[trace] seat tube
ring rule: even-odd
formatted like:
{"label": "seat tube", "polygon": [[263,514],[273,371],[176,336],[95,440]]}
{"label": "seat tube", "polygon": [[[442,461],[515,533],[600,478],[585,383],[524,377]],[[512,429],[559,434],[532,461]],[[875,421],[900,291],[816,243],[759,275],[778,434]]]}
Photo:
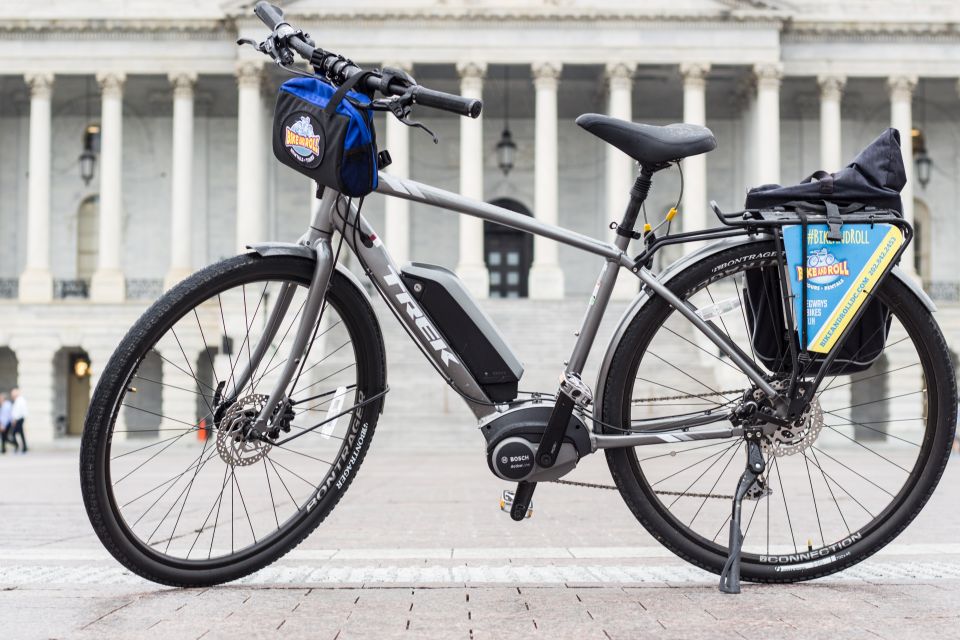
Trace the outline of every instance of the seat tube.
{"label": "seat tube", "polygon": [[[567,374],[581,375],[594,341],[620,271],[619,261],[607,260],[599,275],[590,299],[588,308],[577,334],[578,338],[565,370]],[[617,236],[614,244],[621,251],[626,251],[632,238],[633,230],[641,208],[651,186],[653,171],[642,169],[630,192],[630,197],[621,222],[617,228]]]}

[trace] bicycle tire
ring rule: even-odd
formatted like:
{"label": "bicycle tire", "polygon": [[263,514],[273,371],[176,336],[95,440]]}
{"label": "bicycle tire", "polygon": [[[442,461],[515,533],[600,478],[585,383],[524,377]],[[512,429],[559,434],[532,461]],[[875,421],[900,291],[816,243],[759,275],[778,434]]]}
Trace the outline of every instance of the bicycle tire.
{"label": "bicycle tire", "polygon": [[[216,292],[241,283],[273,278],[309,285],[313,272],[313,261],[299,257],[285,256],[264,257],[254,254],[243,254],[210,266],[192,275],[156,301],[129,331],[112,356],[93,395],[86,419],[81,443],[80,478],[85,508],[95,532],[108,551],[125,567],[148,580],[170,586],[195,587],[219,584],[246,576],[274,562],[295,547],[323,522],[350,486],[369,449],[383,403],[382,396],[357,409],[337,458],[326,477],[344,481],[319,484],[312,501],[280,528],[269,544],[238,557],[227,556],[208,561],[178,560],[152,552],[128,528],[112,497],[109,469],[112,434],[123,392],[139,362],[169,327]],[[334,272],[327,294],[327,303],[334,307],[347,327],[357,353],[358,385],[368,399],[386,389],[386,361],[381,330],[369,301],[342,273]],[[344,479],[344,463],[350,463]]]}
{"label": "bicycle tire", "polygon": [[[957,419],[957,387],[949,350],[935,319],[926,306],[902,281],[889,277],[877,289],[877,296],[885,302],[923,349],[921,355],[930,395],[927,401],[929,411],[923,447],[909,479],[882,520],[858,532],[860,537],[826,559],[811,561],[800,554],[783,556],[786,561],[760,561],[758,555],[742,554],[741,572],[744,580],[767,583],[788,583],[817,578],[838,572],[866,559],[897,537],[919,513],[938,484],[950,455]],[[607,449],[606,457],[614,481],[628,507],[636,518],[656,539],[681,558],[705,570],[719,574],[726,560],[724,545],[710,544],[706,539],[683,526],[658,499],[646,480],[633,448]],[[622,424],[639,362],[653,337],[674,310],[661,298],[654,296],[632,320],[616,348],[606,380],[602,408],[603,421],[608,425]],[[760,241],[727,249],[693,264],[670,281],[669,288],[682,298],[704,285],[738,269],[775,265],[775,245],[770,241]],[[606,427],[607,433],[619,433]],[[732,485],[723,492],[732,493]]]}

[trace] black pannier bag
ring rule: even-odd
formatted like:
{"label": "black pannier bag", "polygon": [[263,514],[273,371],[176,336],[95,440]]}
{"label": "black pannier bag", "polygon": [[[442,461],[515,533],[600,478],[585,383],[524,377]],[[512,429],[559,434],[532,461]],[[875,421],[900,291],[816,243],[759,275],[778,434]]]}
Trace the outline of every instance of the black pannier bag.
{"label": "black pannier bag", "polygon": [[320,185],[335,189],[347,196],[362,197],[373,191],[377,185],[377,150],[372,113],[367,107],[370,101],[369,97],[350,89],[363,77],[359,73],[337,88],[318,78],[302,77],[287,81],[279,88],[273,123],[273,150],[277,159],[314,180]]}
{"label": "black pannier bag", "polygon": [[[833,174],[819,171],[798,184],[790,186],[765,185],[751,189],[747,195],[745,207],[753,210],[779,208],[814,214],[844,213],[864,210],[868,207],[896,212],[902,217],[900,193],[906,181],[898,131],[890,127],[869,145],[847,166]],[[788,340],[793,338],[798,347],[797,336],[789,329],[779,267],[748,270],[745,277],[745,295],[746,313],[753,346],[757,359],[773,373],[783,374],[791,371],[791,352]],[[883,352],[891,321],[889,309],[877,299],[869,301],[857,323],[849,328],[838,353],[827,375],[847,375],[867,370]],[[813,358],[809,372],[816,372],[825,355],[810,353]]]}

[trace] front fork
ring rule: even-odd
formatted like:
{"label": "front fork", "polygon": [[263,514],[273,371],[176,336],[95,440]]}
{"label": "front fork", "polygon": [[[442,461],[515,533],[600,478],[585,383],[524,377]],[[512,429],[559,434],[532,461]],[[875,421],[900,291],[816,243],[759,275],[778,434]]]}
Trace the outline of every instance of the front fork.
{"label": "front fork", "polygon": [[[337,192],[327,188],[322,197],[309,231],[302,241],[314,251],[315,259],[313,275],[298,327],[286,361],[266,402],[252,428],[262,436],[268,432],[268,424],[281,402],[286,400],[288,389],[305,357],[316,326],[320,319],[326,295],[335,265],[332,250],[332,213],[340,196]],[[274,339],[288,310],[298,285],[290,283],[284,286],[279,295],[277,303],[269,316],[263,333],[247,362],[233,380],[232,388],[224,391],[224,401],[220,406],[229,406],[237,399],[242,389],[250,382]]]}

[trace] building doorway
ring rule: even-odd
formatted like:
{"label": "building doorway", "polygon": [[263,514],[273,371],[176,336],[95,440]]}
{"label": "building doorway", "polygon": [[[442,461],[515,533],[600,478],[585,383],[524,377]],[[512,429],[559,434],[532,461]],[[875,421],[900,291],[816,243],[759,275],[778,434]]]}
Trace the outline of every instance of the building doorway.
{"label": "building doorway", "polygon": [[131,388],[134,392],[128,393],[124,400],[124,408],[125,426],[128,438],[153,438],[158,435],[163,417],[163,360],[157,351],[151,350],[143,358],[131,378]]}
{"label": "building doorway", "polygon": [[99,257],[99,195],[91,195],[84,199],[79,206],[77,220],[77,253],[76,276],[78,280],[89,281],[97,268]]}
{"label": "building doorway", "polygon": [[[484,222],[484,250],[485,260],[489,275],[489,297],[494,298],[516,298],[527,297],[528,291],[529,270],[533,260],[533,238],[530,234],[490,222]],[[500,198],[491,202],[493,205],[528,216],[533,214],[520,202],[510,198]]]}
{"label": "building doorway", "polygon": [[0,393],[6,394],[9,398],[9,391],[13,388],[18,386],[18,361],[16,355],[13,350],[7,347],[0,347]]}
{"label": "building doorway", "polygon": [[54,365],[56,373],[55,383],[56,423],[56,431],[57,435],[78,436],[82,434],[84,422],[90,399],[91,386],[90,381],[91,373],[91,362],[88,354],[82,349],[75,347],[64,347],[54,355]]}

